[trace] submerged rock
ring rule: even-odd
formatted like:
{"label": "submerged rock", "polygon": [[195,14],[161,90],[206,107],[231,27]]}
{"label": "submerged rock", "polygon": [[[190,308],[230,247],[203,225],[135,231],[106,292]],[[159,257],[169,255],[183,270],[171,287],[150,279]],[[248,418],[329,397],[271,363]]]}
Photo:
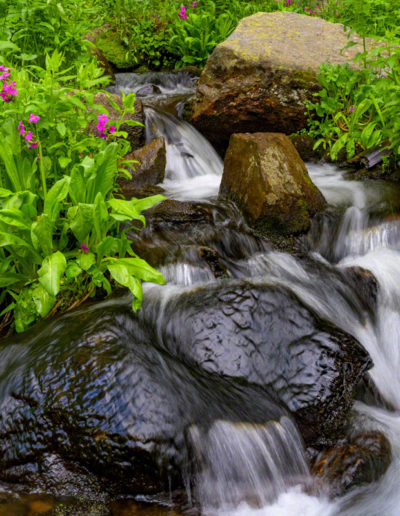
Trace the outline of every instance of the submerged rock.
{"label": "submerged rock", "polygon": [[[129,199],[133,197],[137,197],[137,193],[146,188],[154,186],[163,181],[165,172],[166,160],[166,154],[165,139],[162,137],[155,139],[151,142],[143,147],[132,152],[125,156],[125,160],[134,160],[139,163],[126,166],[132,178],[129,180],[124,177],[119,178],[118,182],[125,197]],[[120,165],[124,166],[124,162]]]}
{"label": "submerged rock", "polygon": [[295,148],[287,136],[277,133],[235,134],[231,136],[229,146],[225,157],[224,170],[219,193],[220,197],[234,201],[242,211],[250,225],[263,232],[280,232],[286,234],[297,233],[308,229],[313,215],[324,208],[326,203],[321,193],[311,180],[304,164]]}
{"label": "submerged rock", "polygon": [[321,63],[343,64],[350,61],[362,48],[362,40],[354,35],[349,39],[358,43],[354,46],[343,51],[349,40],[342,24],[331,23],[316,17],[287,12],[256,13],[241,20],[235,30],[226,41],[218,45],[208,60],[198,83],[191,121],[211,142],[219,147],[226,148],[230,135],[234,133],[267,131],[282,132],[289,135],[307,126],[306,102],[315,100],[312,94],[320,89],[317,79]]}

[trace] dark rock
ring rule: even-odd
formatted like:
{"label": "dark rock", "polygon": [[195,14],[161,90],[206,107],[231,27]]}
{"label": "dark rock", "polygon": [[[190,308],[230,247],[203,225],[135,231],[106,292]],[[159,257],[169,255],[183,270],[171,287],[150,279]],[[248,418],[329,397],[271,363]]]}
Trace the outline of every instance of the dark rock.
{"label": "dark rock", "polygon": [[298,152],[300,156],[303,161],[310,161],[320,159],[323,155],[320,148],[314,150],[314,141],[309,135],[301,133],[302,134],[294,133],[296,134],[289,135],[289,137]]}
{"label": "dark rock", "polygon": [[[76,492],[76,481],[85,484],[84,472],[97,478],[102,489],[115,493],[149,493],[182,484],[181,469],[186,463],[185,429],[192,424],[207,425],[218,419],[259,423],[278,418],[287,413],[259,386],[244,386],[234,379],[219,378],[204,371],[196,370],[154,346],[155,336],[147,325],[139,324],[129,305],[115,300],[106,307],[67,314],[51,323],[42,322],[28,335],[20,336],[15,344],[3,345],[0,354],[0,479],[14,482],[29,482],[27,489],[56,492],[64,481],[63,493]],[[51,467],[68,463],[70,472],[76,464],[79,475],[74,479],[65,472],[65,467]]]}
{"label": "dark rock", "polygon": [[371,432],[363,432],[352,438],[339,442],[334,446],[322,452],[316,457],[315,462],[312,467],[312,473],[320,478],[332,496],[342,496],[351,488],[376,481],[385,473],[391,462],[392,455],[390,442],[383,434],[377,431]]}
{"label": "dark rock", "polygon": [[287,136],[276,133],[259,133],[249,134],[232,134],[225,158],[224,169],[219,195],[223,198],[233,200],[241,210],[250,225],[262,232],[280,232],[284,234],[298,233],[308,229],[313,215],[324,208],[326,203],[322,195],[312,182],[304,164],[295,148]]}
{"label": "dark rock", "polygon": [[159,86],[152,84],[145,84],[140,88],[136,91],[136,95],[139,96],[144,96],[157,95],[161,94],[161,90]]}
{"label": "dark rock", "polygon": [[242,281],[230,281],[216,286],[199,287],[170,300],[163,308],[162,316],[158,305],[154,306],[153,319],[162,317],[165,323],[161,333],[161,342],[167,351],[192,366],[225,377],[232,377],[261,386],[269,392],[275,394],[294,416],[306,442],[332,443],[340,432],[353,403],[353,389],[371,364],[368,354],[354,338],[323,322],[300,303],[296,296],[283,287]]}
{"label": "dark rock", "polygon": [[124,166],[124,161],[120,164],[128,170],[131,176],[131,181],[123,177],[119,178],[118,182],[121,188],[123,195],[128,199],[133,197],[137,197],[137,193],[141,190],[145,188],[151,187],[163,182],[164,178],[166,162],[166,156],[165,139],[160,137],[141,148],[134,151],[125,156],[125,160],[134,160],[139,162],[136,164]]}
{"label": "dark rock", "polygon": [[147,223],[152,229],[157,229],[180,225],[180,229],[193,223],[202,224],[212,223],[212,216],[208,210],[199,203],[186,202],[168,199],[163,201],[145,212]]}
{"label": "dark rock", "polygon": [[203,259],[207,264],[210,268],[215,278],[228,278],[229,274],[226,267],[222,262],[220,257],[215,249],[208,247],[202,246],[204,247],[199,247],[198,252],[199,257]]}
{"label": "dark rock", "polygon": [[[139,123],[138,125],[132,126],[125,124],[121,125],[120,130],[128,133],[127,139],[131,145],[131,151],[135,150],[143,146],[145,142],[144,114],[142,102],[140,100],[136,100],[134,106],[134,114],[126,116],[126,120],[134,121]],[[122,97],[119,95],[102,93],[104,92],[99,92],[94,97],[94,103],[105,107],[108,111],[110,120],[115,121],[120,119],[120,114],[111,105],[109,101],[109,95],[122,109]],[[90,122],[88,128],[89,132],[97,135],[96,123]]]}

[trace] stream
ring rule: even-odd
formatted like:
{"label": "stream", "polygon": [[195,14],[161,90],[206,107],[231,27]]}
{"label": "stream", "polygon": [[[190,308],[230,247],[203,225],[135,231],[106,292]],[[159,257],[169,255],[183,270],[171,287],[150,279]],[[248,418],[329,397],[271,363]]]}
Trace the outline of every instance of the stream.
{"label": "stream", "polygon": [[[249,280],[255,285],[266,283],[289,289],[322,319],[333,324],[357,339],[369,353],[374,365],[368,373],[376,389],[374,397],[360,396],[353,408],[352,425],[359,430],[378,430],[388,437],[392,447],[392,463],[379,482],[353,489],[340,498],[330,499],[325,491],[316,489],[308,467],[306,449],[296,425],[271,402],[269,410],[273,416],[271,422],[246,421],[246,402],[234,410],[229,421],[223,419],[224,411],[205,429],[199,424],[190,425],[187,437],[194,459],[194,471],[183,472],[186,501],[177,507],[168,499],[139,497],[134,500],[114,501],[109,508],[112,515],[172,516],[200,514],[207,516],[398,516],[400,512],[400,195],[400,186],[382,181],[355,181],[334,165],[313,163],[306,164],[312,180],[325,196],[329,206],[325,213],[316,217],[308,234],[296,240],[294,253],[284,247],[280,250],[265,239],[253,235],[233,206],[218,204],[217,197],[224,163],[208,142],[189,124],[180,119],[185,101],[194,92],[195,80],[184,74],[117,74],[117,82],[112,90],[135,91],[145,104],[147,142],[158,136],[165,136],[167,148],[166,178],[162,185],[168,198],[183,201],[195,201],[207,207],[213,219],[213,229],[202,227],[188,234],[183,246],[182,236],[170,234],[158,243],[173,247],[179,250],[160,267],[167,281],[166,287],[145,284],[143,309],[147,324],[154,324],[159,347],[165,346],[165,334],[172,310],[179,310],[180,298],[195,289],[210,288],[225,279],[216,279],[209,266],[194,253],[192,246],[197,241],[217,251],[224,270],[232,280]],[[341,281],[336,273],[355,266],[371,271],[378,283],[377,308],[373,316],[357,302],[354,286]],[[60,499],[19,495],[18,501],[0,505],[0,515],[47,514],[45,508],[59,507]],[[77,514],[104,514],[94,508]],[[103,304],[125,303],[130,301],[112,300]],[[33,501],[42,510],[32,510]],[[199,376],[199,397],[203,387]],[[188,405],[198,403],[188,398]],[[174,376],[185,374],[177,370]],[[257,391],[253,403],[257,405]]]}

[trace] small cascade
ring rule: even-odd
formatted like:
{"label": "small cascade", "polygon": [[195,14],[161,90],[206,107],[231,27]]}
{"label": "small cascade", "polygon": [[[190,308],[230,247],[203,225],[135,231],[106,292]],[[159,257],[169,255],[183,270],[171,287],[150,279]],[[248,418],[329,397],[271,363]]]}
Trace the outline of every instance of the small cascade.
{"label": "small cascade", "polygon": [[194,426],[189,429],[189,439],[198,470],[195,483],[196,498],[200,501],[205,514],[215,514],[215,510],[224,511],[245,500],[252,506],[261,507],[275,499],[290,486],[308,482],[310,477],[301,439],[295,425],[286,417],[282,417],[280,422],[272,421],[265,424],[233,423],[225,421],[217,421],[207,430]]}
{"label": "small cascade", "polygon": [[126,72],[124,73],[117,73],[115,76],[116,80],[114,85],[109,87],[107,90],[113,93],[118,93],[121,91],[126,94],[134,92],[140,98],[153,96],[157,95],[192,94],[194,90],[198,77],[194,77],[185,72],[179,72],[175,73],[167,72],[160,72],[138,73]]}
{"label": "small cascade", "polygon": [[190,124],[167,113],[161,113],[148,107],[145,111],[146,117],[146,137],[148,142],[157,137],[163,136],[166,140],[167,160],[165,179],[163,186],[169,196],[179,200],[194,200],[205,199],[217,196],[223,170],[223,161],[208,141]]}

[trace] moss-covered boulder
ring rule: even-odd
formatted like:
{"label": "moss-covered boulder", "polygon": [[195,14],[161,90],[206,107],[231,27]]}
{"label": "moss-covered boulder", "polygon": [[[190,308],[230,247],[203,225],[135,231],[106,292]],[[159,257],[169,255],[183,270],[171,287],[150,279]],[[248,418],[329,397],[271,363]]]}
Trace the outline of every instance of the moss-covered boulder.
{"label": "moss-covered boulder", "polygon": [[96,46],[103,54],[109,62],[119,69],[127,69],[136,67],[140,64],[133,50],[124,45],[119,36],[114,32],[110,30],[106,30],[98,35],[96,39]]}
{"label": "moss-covered boulder", "polygon": [[[275,131],[290,134],[306,126],[307,118],[305,106],[307,101],[315,100],[312,94],[320,89],[317,81],[318,67],[325,62],[336,64],[349,62],[362,47],[361,42],[341,52],[349,40],[342,24],[330,23],[318,18],[287,12],[259,13],[243,19],[228,39],[216,47],[209,59],[198,83],[191,122],[219,148],[226,148],[231,133]],[[351,40],[360,41],[354,35]]]}
{"label": "moss-covered boulder", "polygon": [[286,135],[277,133],[232,134],[225,158],[224,170],[219,193],[222,198],[233,200],[240,209],[250,225],[263,232],[277,232],[287,234],[297,233],[308,229],[313,215],[324,208],[326,203],[321,193],[312,182],[305,166],[293,144]]}

